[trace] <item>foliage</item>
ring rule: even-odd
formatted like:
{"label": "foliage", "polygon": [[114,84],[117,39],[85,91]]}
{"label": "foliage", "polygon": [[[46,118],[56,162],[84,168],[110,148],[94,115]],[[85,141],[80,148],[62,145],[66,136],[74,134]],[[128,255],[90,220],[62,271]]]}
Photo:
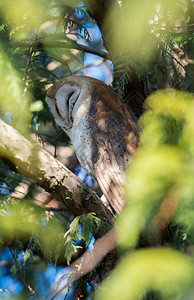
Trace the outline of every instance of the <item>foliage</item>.
{"label": "foliage", "polygon": [[55,250],[54,244],[55,245],[60,242],[64,234],[64,229],[57,217],[53,218],[49,218],[48,214],[41,208],[36,206],[32,203],[28,201],[19,201],[11,197],[1,196],[1,201],[0,205],[1,209],[0,220],[1,229],[0,231],[1,245],[6,244],[8,240],[11,247],[15,253],[15,258],[17,258],[20,253],[24,251],[24,256],[22,268],[25,274],[27,268],[29,268],[29,263],[33,261],[33,256],[38,254],[41,251],[45,257],[46,260],[51,261],[53,260],[53,254]]}
{"label": "foliage", "polygon": [[[179,253],[174,250],[162,248],[157,248],[153,249],[143,249],[130,253],[119,265],[117,269],[115,269],[111,276],[111,280],[105,281],[104,286],[105,291],[102,295],[99,291],[98,299],[118,299],[119,296],[122,300],[132,299],[141,299],[147,290],[159,291],[158,298],[156,299],[180,299],[179,296],[192,286],[193,282],[193,265],[191,259]],[[123,275],[122,280],[118,278],[118,273]]]}
{"label": "foliage", "polygon": [[[194,127],[193,115],[194,111],[192,96],[172,90],[153,93],[147,100],[146,104],[150,109],[139,119],[143,129],[140,148],[133,162],[128,169],[125,188],[126,206],[118,220],[118,230],[121,243],[125,253],[113,273],[102,286],[102,293],[97,294],[98,299],[139,299],[153,293],[159,299],[187,299],[190,295],[190,289],[193,284],[193,259],[187,257],[183,252],[190,246],[193,252],[194,228],[194,201],[193,176],[194,168],[193,161],[194,145],[193,141]],[[45,93],[49,86],[60,78],[73,73],[81,67],[84,60],[84,52],[77,45],[77,41],[91,46],[96,44],[91,38],[89,29],[93,24],[83,4],[78,1],[38,0],[0,0],[0,117],[29,137],[32,131],[49,138],[57,140],[53,122],[44,101]],[[36,206],[30,193],[23,200],[14,198],[10,195],[23,178],[7,166],[5,161],[0,161],[0,248],[8,247],[13,259],[11,270],[13,278],[19,278],[25,288],[30,276],[36,277],[34,270],[37,260],[42,269],[42,260],[46,268],[49,263],[62,264],[69,264],[81,250],[91,247],[95,237],[103,235],[110,227],[92,213],[74,218],[68,214],[64,214]],[[156,67],[168,55],[173,56],[175,49],[181,49],[192,41],[192,24],[188,24],[188,13],[191,1],[182,0],[178,1],[125,1],[118,1],[111,8],[103,28],[105,33],[111,35],[110,48],[115,74],[124,90],[129,83],[134,84],[148,76],[154,82],[159,82],[163,67],[159,73]],[[135,250],[141,238],[151,245],[163,244],[164,248]],[[155,222],[162,203],[167,208],[162,216],[162,223]],[[163,231],[170,224],[171,240],[165,238]],[[56,46],[55,42],[61,42],[66,46],[62,48]],[[118,3],[122,3],[122,9],[118,10]],[[170,214],[166,213],[170,205]],[[23,294],[18,297],[22,299]]]}
{"label": "foliage", "polygon": [[[0,79],[2,84],[0,94],[0,117],[12,125],[29,138],[32,131],[44,133],[54,144],[57,139],[52,128],[49,133],[50,121],[55,126],[44,100],[46,89],[59,78],[70,74],[82,65],[84,57],[84,52],[72,51],[72,47],[77,49],[76,39],[83,40],[91,45],[91,38],[86,25],[90,20],[85,8],[79,5],[77,1],[53,1],[48,0],[36,1],[25,0],[19,1],[0,1]],[[25,200],[18,200],[10,196],[6,198],[5,194],[11,194],[17,186],[24,178],[6,167],[6,162],[0,161],[0,190],[2,195],[0,205],[0,233],[1,249],[8,244],[14,261],[11,270],[14,278],[22,278],[23,282],[29,277],[32,269],[38,257],[44,256],[45,267],[52,261],[56,264],[69,262],[81,247],[80,241],[88,246],[96,230],[105,227],[93,214],[75,219],[71,225],[71,216],[69,221],[58,214],[54,215],[33,204],[33,200],[29,201],[28,195]],[[37,42],[34,47],[17,47],[21,40]],[[57,41],[63,42],[67,45],[66,49],[47,46]],[[39,47],[38,43],[42,43],[43,47]],[[44,130],[44,123],[48,128]]]}
{"label": "foliage", "polygon": [[[80,241],[84,241],[86,246],[89,246],[95,233],[102,230],[101,234],[104,234],[108,229],[108,225],[96,217],[94,213],[77,217],[73,220],[66,231],[63,225],[61,224],[60,219],[57,215],[54,217],[49,216],[48,212],[41,208],[36,206],[30,201],[20,201],[15,198],[8,196],[1,196],[0,207],[0,245],[10,243],[10,250],[15,260],[15,262],[10,271],[16,276],[19,266],[22,277],[25,277],[25,273],[28,273],[33,262],[34,256],[42,254],[44,257],[46,263],[54,261],[57,265],[58,260],[62,255],[66,259],[68,264],[81,246],[79,244]],[[21,268],[17,262],[18,257],[23,252],[23,260],[21,264]]]}
{"label": "foliage", "polygon": [[[76,45],[72,38],[67,37],[71,34],[75,38],[84,39],[87,43],[91,43],[89,33],[84,24],[88,22],[89,18],[84,8],[75,6],[76,2],[69,5],[68,1],[59,3],[51,0],[33,1],[28,0],[14,1],[1,1],[0,6],[1,11],[0,40],[0,68],[2,87],[1,91],[0,112],[6,121],[11,123],[22,132],[27,134],[30,126],[32,125],[37,128],[38,118],[45,122],[51,119],[44,102],[45,91],[51,83],[54,83],[58,77],[71,74],[73,69],[80,67],[84,57],[82,51],[81,55],[72,52],[71,48]],[[38,45],[34,47],[18,48],[16,43],[20,41],[22,38],[23,42],[28,41],[40,42],[44,45],[46,52],[39,48]],[[56,41],[61,41],[66,42],[68,48],[47,47],[48,43],[52,43]],[[75,18],[76,14],[83,17],[80,23]],[[62,67],[60,71],[55,72],[58,66]],[[18,105],[20,109],[15,109]]]}
{"label": "foliage", "polygon": [[[193,171],[193,150],[194,144],[193,140],[194,126],[193,118],[194,106],[193,98],[190,94],[178,92],[173,90],[165,90],[151,95],[147,100],[150,110],[145,113],[140,120],[143,128],[141,139],[141,146],[128,172],[125,188],[127,203],[118,221],[118,228],[122,245],[127,249],[136,247],[143,230],[145,238],[149,236],[150,243],[158,243],[159,234],[161,229],[167,227],[174,217],[172,226],[178,226],[178,242],[184,236],[181,247],[176,245],[177,239],[162,243],[169,248],[176,248],[184,251],[188,246],[193,244],[194,232],[193,214],[194,206]],[[126,256],[105,285],[105,293],[98,299],[117,299],[118,295],[122,295],[122,299],[140,299],[147,291],[152,290],[160,291],[160,299],[179,299],[193,284],[193,261],[183,254],[178,253],[171,249],[160,248],[142,250],[131,252]],[[167,206],[162,221],[155,222],[157,214],[162,203]],[[119,279],[117,273],[122,273],[123,277]],[[157,232],[157,239],[153,234]],[[171,201],[166,202],[167,198]]]}
{"label": "foliage", "polygon": [[[29,107],[30,95],[23,95],[24,90],[23,87],[23,82],[15,69],[12,64],[4,50],[0,44],[0,73],[5,75],[3,77],[1,74],[1,80],[2,86],[0,94],[1,99],[0,104],[0,112],[1,114],[7,122],[12,122],[15,127],[19,130],[25,134],[27,133],[29,124],[29,115],[30,117]],[[21,108],[18,110],[14,109],[17,107]]]}
{"label": "foliage", "polygon": [[176,49],[193,39],[193,32],[192,28],[193,24],[189,28],[187,16],[190,9],[189,1],[185,0],[176,1],[174,0],[170,2],[166,0],[162,1],[147,0],[145,1],[122,1],[122,10],[119,11],[116,3],[106,21],[106,29],[111,35],[111,45],[113,49],[113,61],[115,65],[115,70],[121,86],[124,89],[126,85],[134,79],[134,72],[139,80],[144,77],[146,71],[149,75],[149,72],[153,73],[157,70],[152,70],[152,63],[156,64],[163,59],[171,50],[171,54]]}
{"label": "foliage", "polygon": [[65,242],[63,241],[59,244],[57,248],[57,253],[59,254],[65,247],[65,258],[67,259],[67,263],[69,264],[72,257],[77,251],[79,248],[83,248],[79,245],[75,245],[79,241],[84,241],[85,245],[88,247],[89,245],[92,241],[94,235],[99,231],[100,231],[102,236],[109,228],[108,224],[107,224],[97,217],[96,217],[94,213],[90,213],[86,215],[84,214],[80,216],[75,218],[71,223],[69,228],[65,234],[64,239],[65,237]]}

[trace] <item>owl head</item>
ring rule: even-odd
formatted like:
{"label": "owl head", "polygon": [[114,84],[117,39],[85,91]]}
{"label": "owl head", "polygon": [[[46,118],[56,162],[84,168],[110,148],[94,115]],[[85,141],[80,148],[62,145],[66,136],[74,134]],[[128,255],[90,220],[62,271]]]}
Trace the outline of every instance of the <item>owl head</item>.
{"label": "owl head", "polygon": [[87,113],[90,105],[91,95],[95,90],[98,91],[100,84],[101,88],[107,89],[107,85],[100,81],[96,79],[84,76],[70,76],[64,78],[60,80],[49,89],[46,96],[46,101],[58,125],[62,127],[67,133],[72,128],[74,123],[76,123],[76,119],[80,119],[83,115]]}

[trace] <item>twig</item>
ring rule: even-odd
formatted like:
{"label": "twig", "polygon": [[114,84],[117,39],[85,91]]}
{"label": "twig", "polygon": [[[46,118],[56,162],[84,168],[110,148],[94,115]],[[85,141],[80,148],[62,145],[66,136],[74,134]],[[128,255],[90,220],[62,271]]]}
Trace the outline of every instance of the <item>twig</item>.
{"label": "twig", "polygon": [[29,180],[25,179],[23,180],[19,183],[11,194],[10,196],[13,197],[20,199],[21,199],[25,198],[28,193],[30,185],[32,184],[32,181],[28,179]]}
{"label": "twig", "polygon": [[[94,62],[83,66],[83,65],[75,70],[75,71],[72,72],[71,75],[75,74],[81,71],[91,67],[98,66],[104,63],[105,63],[106,60],[104,58],[100,58],[100,59]],[[49,84],[53,84],[56,82],[46,81],[42,82],[38,81],[39,84],[43,84],[44,85]],[[55,76],[58,80],[62,79],[60,78],[56,76]],[[38,69],[41,70],[41,68]],[[52,75],[54,75],[53,72]],[[45,134],[44,134],[45,136],[47,135]],[[52,138],[54,138],[53,136]],[[108,66],[107,67],[108,69]]]}
{"label": "twig", "polygon": [[67,208],[59,207],[55,208],[51,207],[44,207],[44,210],[49,212],[50,211],[60,212],[61,211],[66,212],[64,211],[68,212]]}
{"label": "twig", "polygon": [[[45,204],[51,207],[49,207],[41,206],[41,207],[44,211],[48,211],[48,212],[52,211],[57,212],[68,212],[67,208],[65,206],[61,207],[62,206],[55,208],[53,207],[48,203]],[[18,198],[18,195],[17,197],[12,195],[12,194],[9,196],[19,199],[23,199],[26,195],[27,194],[21,191],[16,191],[21,194]],[[45,203],[42,201],[38,199],[31,196],[31,199],[44,205]],[[66,217],[66,220],[67,218],[70,223],[70,220]],[[1,268],[1,264],[0,262],[0,266]]]}
{"label": "twig", "polygon": [[54,158],[58,157],[57,156],[57,151],[58,141],[62,134],[63,134],[63,130],[61,130],[57,137],[55,137],[54,153]]}
{"label": "twig", "polygon": [[[166,29],[166,28],[170,29],[179,30],[183,28],[193,27],[194,25],[194,24],[186,24],[188,25],[180,26],[170,26],[170,27],[165,25],[161,26],[159,26],[155,25],[154,27],[158,29]],[[191,31],[194,29],[190,28],[192,29],[187,29],[189,30],[178,32],[180,33],[189,32],[187,31]],[[174,33],[176,33],[175,31]]]}
{"label": "twig", "polygon": [[[65,288],[64,287],[59,290],[59,291],[54,294],[54,296],[52,296],[50,300],[54,300]],[[67,297],[71,288],[71,284],[67,289],[67,292],[64,299],[65,300]]]}
{"label": "twig", "polygon": [[29,284],[27,284],[23,278],[20,267],[18,263],[17,259],[14,252],[10,247],[9,249],[10,251],[14,260],[16,265],[17,271],[18,276],[21,281],[28,289],[37,299],[42,300],[43,300],[32,288]]}
{"label": "twig", "polygon": [[78,72],[94,66],[98,66],[104,63],[104,59],[102,58],[101,58],[93,63],[87,64],[89,65],[82,66],[74,71],[73,73],[72,71],[72,75],[78,73]]}
{"label": "twig", "polygon": [[190,73],[186,70],[184,65],[182,64],[181,63],[181,62],[176,59],[171,53],[166,50],[166,53],[180,65],[184,70],[187,75],[192,79],[192,77]]}

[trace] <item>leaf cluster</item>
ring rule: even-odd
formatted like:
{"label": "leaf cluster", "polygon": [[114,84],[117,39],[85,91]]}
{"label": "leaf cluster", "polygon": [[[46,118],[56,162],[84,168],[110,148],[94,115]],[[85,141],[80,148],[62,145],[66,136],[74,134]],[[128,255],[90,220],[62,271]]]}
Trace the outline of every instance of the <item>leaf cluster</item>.
{"label": "leaf cluster", "polygon": [[189,17],[191,2],[182,0],[184,1],[171,1],[171,4],[167,1],[163,1],[159,3],[156,1],[143,1],[142,3],[133,1],[122,1],[122,9],[119,13],[117,6],[113,7],[112,11],[106,25],[112,36],[111,45],[114,51],[113,58],[113,62],[115,69],[115,74],[118,79],[123,90],[128,83],[142,81],[146,73],[149,77],[149,74],[155,75],[156,70],[151,68],[152,65],[156,65],[160,61],[164,60],[168,56],[170,51],[171,56],[177,52],[181,52],[185,54],[186,50],[184,47],[193,40],[193,24]]}
{"label": "leaf cluster", "polygon": [[[72,47],[77,49],[74,39],[83,39],[87,43],[91,43],[89,32],[85,24],[90,20],[84,7],[77,5],[76,0],[72,3],[46,0],[39,1],[23,0],[14,2],[10,0],[8,2],[2,1],[0,7],[2,12],[0,18],[0,64],[3,90],[1,92],[0,113],[4,118],[6,113],[10,114],[5,119],[22,132],[22,128],[31,127],[38,132],[40,122],[53,122],[53,121],[44,100],[46,91],[51,84],[55,83],[57,79],[64,76],[71,75],[76,68],[80,68],[84,58],[84,52],[72,51]],[[48,43],[54,43],[57,41],[63,41],[68,46],[63,48],[55,47],[47,47]],[[34,42],[38,45],[32,47],[18,46],[13,43],[20,43],[21,39],[25,45],[25,41]],[[14,109],[20,100],[20,110]],[[9,13],[7,7],[10,7]],[[10,98],[6,99],[9,94]],[[71,40],[68,36],[71,35]]]}
{"label": "leaf cluster", "polygon": [[94,241],[93,237],[98,231],[98,234],[104,234],[109,229],[109,225],[98,218],[92,213],[75,218],[71,223],[68,228],[62,225],[58,216],[49,216],[48,212],[26,200],[20,201],[15,198],[8,196],[1,196],[0,201],[0,246],[9,245],[10,250],[14,259],[14,263],[11,268],[11,271],[15,277],[18,273],[25,280],[37,258],[43,256],[46,265],[51,262],[55,262],[56,265],[60,261],[70,263],[71,259],[75,256],[79,249],[87,247]]}
{"label": "leaf cluster", "polygon": [[97,217],[96,218],[95,213],[90,213],[86,215],[84,214],[80,216],[75,218],[70,225],[70,226],[66,233],[65,232],[64,240],[58,245],[57,250],[58,255],[64,248],[65,246],[65,256],[67,260],[68,265],[69,264],[72,257],[77,251],[78,249],[83,247],[76,243],[83,241],[87,248],[89,246],[93,239],[94,242],[94,237],[96,233],[103,235],[110,227],[109,225]]}

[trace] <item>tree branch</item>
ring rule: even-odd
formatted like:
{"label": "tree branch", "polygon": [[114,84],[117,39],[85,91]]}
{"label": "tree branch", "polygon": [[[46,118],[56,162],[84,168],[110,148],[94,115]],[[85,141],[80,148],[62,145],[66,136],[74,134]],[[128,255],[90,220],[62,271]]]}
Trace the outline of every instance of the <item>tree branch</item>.
{"label": "tree branch", "polygon": [[65,41],[43,41],[37,40],[39,41],[24,40],[26,41],[18,41],[12,42],[12,45],[15,47],[20,47],[35,48],[39,50],[42,50],[46,48],[64,48],[82,50],[87,53],[91,53],[92,54],[97,55],[105,59],[110,59],[109,56],[108,52],[90,47],[85,45],[77,44],[79,43],[74,42],[71,44]]}
{"label": "tree branch", "polygon": [[1,120],[0,121],[0,127],[1,131],[0,140],[0,156],[10,161],[15,167],[16,171],[28,178],[34,179],[36,182],[48,192],[52,194],[58,201],[65,205],[76,216],[80,215],[84,213],[95,212],[98,217],[111,224],[113,216],[106,206],[105,207],[100,198],[83,182],[60,162],[34,142],[30,142],[15,129]]}
{"label": "tree branch", "polygon": [[[81,277],[87,274],[95,268],[109,252],[111,252],[118,244],[117,232],[115,227],[112,228],[112,229],[103,236],[97,240],[95,242],[92,251],[88,250],[80,257],[69,266],[68,267],[68,271],[70,268],[69,277],[67,281],[67,282],[62,288],[58,290],[50,300],[52,300],[56,298],[65,288],[69,287],[77,280]],[[62,279],[67,279],[67,274],[65,274],[59,280],[61,283]]]}
{"label": "tree branch", "polygon": [[184,65],[182,64],[181,63],[181,62],[176,59],[170,52],[166,50],[166,52],[171,58],[177,62],[177,64],[179,64],[184,70],[187,75],[192,79],[192,77],[190,73],[186,70]]}

